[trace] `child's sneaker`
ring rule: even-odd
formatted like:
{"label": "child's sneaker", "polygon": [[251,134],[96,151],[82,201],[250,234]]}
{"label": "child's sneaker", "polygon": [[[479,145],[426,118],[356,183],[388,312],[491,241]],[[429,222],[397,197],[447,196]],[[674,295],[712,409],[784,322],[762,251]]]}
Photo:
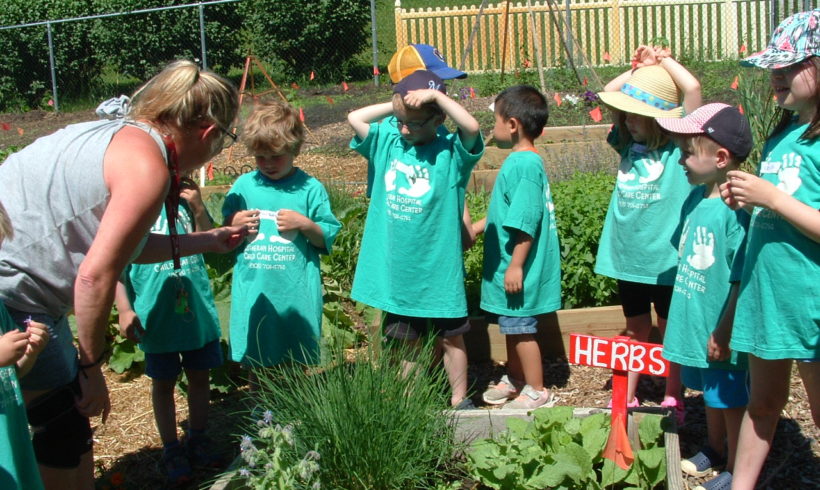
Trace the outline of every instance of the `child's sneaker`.
{"label": "child's sneaker", "polygon": [[729,471],[722,472],[716,477],[694,488],[694,490],[730,490],[732,485],[732,476]]}
{"label": "child's sneaker", "polygon": [[[627,408],[637,408],[641,406],[641,404],[638,398],[637,397],[633,397],[633,399],[628,403],[627,404]],[[607,405],[607,408],[610,409],[612,408],[612,399],[610,399]]]}
{"label": "child's sneaker", "polygon": [[695,477],[702,477],[709,474],[713,471],[721,469],[726,463],[725,458],[720,456],[710,446],[705,446],[696,454],[690,458],[681,461],[681,470],[688,475]]}
{"label": "child's sneaker", "polygon": [[476,409],[476,408],[472,400],[468,397],[466,398],[465,398],[459,403],[453,407],[453,410],[459,411],[462,410],[472,410]]}
{"label": "child's sneaker", "polygon": [[210,451],[212,444],[211,440],[206,435],[199,435],[191,437],[190,435],[185,438],[185,449],[190,462],[194,467],[201,468],[220,468],[224,466],[224,461],[222,457]]}
{"label": "child's sneaker", "polygon": [[671,396],[665,396],[664,400],[659,404],[664,408],[673,409],[674,414],[676,422],[678,427],[684,425],[686,413],[684,403],[682,399]]}
{"label": "child's sneaker", "polygon": [[505,404],[503,408],[518,409],[533,409],[541,407],[550,407],[554,405],[556,401],[553,396],[551,391],[546,389],[539,391],[533,389],[530,385],[526,385],[522,390],[520,395],[512,401]]}
{"label": "child's sneaker", "polygon": [[[518,389],[516,383],[511,382],[507,375],[503,375],[498,383],[492,385],[483,393],[482,398],[485,403],[492,405],[498,405],[506,403],[509,400],[515,398],[518,394]],[[519,386],[524,383],[520,383]]]}
{"label": "child's sneaker", "polygon": [[170,486],[175,487],[183,485],[191,481],[192,477],[192,469],[189,461],[182,446],[178,445],[164,450],[160,463],[162,469],[165,473]]}

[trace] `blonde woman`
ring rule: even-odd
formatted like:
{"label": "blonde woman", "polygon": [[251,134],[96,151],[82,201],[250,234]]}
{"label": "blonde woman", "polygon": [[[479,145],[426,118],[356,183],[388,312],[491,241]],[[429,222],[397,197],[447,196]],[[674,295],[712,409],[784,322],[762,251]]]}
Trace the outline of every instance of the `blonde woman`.
{"label": "blonde woman", "polygon": [[[242,227],[222,228],[178,236],[148,235],[168,196],[178,195],[178,176],[203,165],[236,139],[228,130],[238,111],[238,93],[230,82],[187,61],[176,61],[135,92],[130,112],[120,111],[126,117],[72,125],[40,139],[8,158],[0,168],[0,198],[16,228],[14,239],[6,242],[0,253],[0,297],[18,324],[29,318],[47,324],[52,338],[30,372],[21,381],[29,419],[34,429],[33,443],[45,488],[93,488],[93,460],[89,417],[102,415],[104,421],[110,410],[110,400],[101,367],[106,351],[105,334],[117,279],[129,262],[156,262],[207,251],[224,252],[234,249],[246,232]],[[72,309],[76,317],[79,348],[74,347],[66,316]],[[166,206],[176,212],[172,198]]]}

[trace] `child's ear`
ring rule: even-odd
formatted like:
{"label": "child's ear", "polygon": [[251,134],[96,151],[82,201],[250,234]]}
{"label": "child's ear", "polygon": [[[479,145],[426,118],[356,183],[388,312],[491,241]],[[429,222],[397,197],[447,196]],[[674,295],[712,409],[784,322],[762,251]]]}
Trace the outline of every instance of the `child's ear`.
{"label": "child's ear", "polygon": [[725,169],[730,165],[732,161],[732,157],[730,152],[726,148],[718,148],[716,155],[716,166],[720,169]]}
{"label": "child's ear", "polygon": [[520,120],[516,119],[518,118],[511,117],[504,123],[508,125],[511,134],[517,134],[519,131],[521,124]]}

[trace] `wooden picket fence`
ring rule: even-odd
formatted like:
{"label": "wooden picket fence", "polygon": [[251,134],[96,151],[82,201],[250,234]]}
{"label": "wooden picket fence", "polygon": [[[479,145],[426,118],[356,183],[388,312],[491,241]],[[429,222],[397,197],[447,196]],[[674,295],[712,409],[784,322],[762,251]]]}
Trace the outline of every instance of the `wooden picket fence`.
{"label": "wooden picket fence", "polygon": [[539,44],[544,67],[567,66],[567,53],[571,53],[573,63],[591,66],[626,63],[636,48],[659,36],[668,40],[675,55],[707,60],[734,59],[764,48],[769,40],[773,21],[778,22],[787,15],[803,9],[805,0],[551,0],[512,3],[503,1],[485,7],[469,53],[466,50],[480,6],[403,9],[400,0],[396,0],[395,17],[397,50],[409,43],[422,43],[437,46],[446,56],[449,63],[472,73],[487,72],[535,67]]}

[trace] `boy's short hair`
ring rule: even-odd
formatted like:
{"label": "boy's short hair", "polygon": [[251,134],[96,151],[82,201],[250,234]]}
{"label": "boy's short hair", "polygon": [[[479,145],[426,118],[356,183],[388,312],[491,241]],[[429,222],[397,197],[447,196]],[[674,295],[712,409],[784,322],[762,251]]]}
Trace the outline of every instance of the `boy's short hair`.
{"label": "boy's short hair", "polygon": [[660,118],[656,119],[659,125],[671,133],[687,136],[693,136],[702,135],[712,140],[729,152],[737,163],[743,162],[747,158],[753,147],[752,135],[748,120],[737,108],[721,103],[712,103],[704,105],[683,118]]}
{"label": "boy's short hair", "polygon": [[534,139],[540,136],[548,120],[548,106],[546,98],[535,87],[524,85],[516,85],[503,90],[496,98],[494,104],[494,109],[505,121],[514,118],[520,122],[523,134],[530,139]]}
{"label": "boy's short hair", "polygon": [[242,139],[247,148],[253,152],[269,151],[275,155],[287,153],[294,155],[298,155],[305,138],[304,126],[296,109],[286,103],[270,99],[259,101],[245,123],[242,134]]}
{"label": "boy's short hair", "polygon": [[13,228],[11,224],[10,220],[6,211],[1,202],[0,204],[0,244],[7,238],[12,238],[13,234]]}

